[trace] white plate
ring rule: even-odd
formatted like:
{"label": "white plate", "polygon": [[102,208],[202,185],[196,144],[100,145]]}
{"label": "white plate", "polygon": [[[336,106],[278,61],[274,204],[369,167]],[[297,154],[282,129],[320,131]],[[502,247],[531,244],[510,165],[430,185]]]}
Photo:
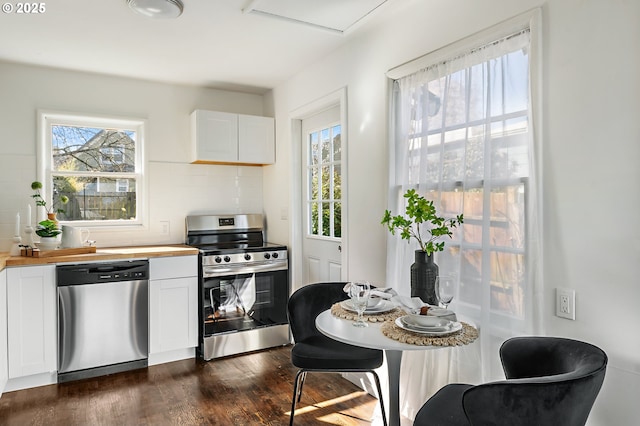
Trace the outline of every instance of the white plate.
{"label": "white plate", "polygon": [[[391,302],[386,300],[382,300],[376,306],[371,308],[367,308],[364,312],[364,314],[377,314],[387,312],[393,310],[396,306]],[[353,307],[350,300],[345,300],[340,303],[341,307],[349,311],[353,312],[357,312]]]}
{"label": "white plate", "polygon": [[438,331],[450,329],[449,328],[452,321],[445,318],[441,318],[436,316],[408,314],[408,315],[402,317],[403,324],[409,327],[419,329],[426,331]]}
{"label": "white plate", "polygon": [[400,317],[395,320],[395,324],[399,327],[405,330],[424,335],[429,336],[442,336],[454,333],[460,331],[462,328],[462,324],[458,322],[451,321],[448,327],[447,327],[443,331],[442,327],[438,330],[431,329],[423,327],[406,324],[402,319],[406,317]]}

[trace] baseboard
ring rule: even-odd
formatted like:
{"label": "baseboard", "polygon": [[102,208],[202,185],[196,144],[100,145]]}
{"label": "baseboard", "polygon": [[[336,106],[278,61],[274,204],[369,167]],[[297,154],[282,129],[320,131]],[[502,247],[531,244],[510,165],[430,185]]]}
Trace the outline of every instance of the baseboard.
{"label": "baseboard", "polygon": [[182,360],[186,359],[195,358],[195,348],[188,348],[184,349],[181,349],[153,354],[149,354],[148,363],[149,366]]}

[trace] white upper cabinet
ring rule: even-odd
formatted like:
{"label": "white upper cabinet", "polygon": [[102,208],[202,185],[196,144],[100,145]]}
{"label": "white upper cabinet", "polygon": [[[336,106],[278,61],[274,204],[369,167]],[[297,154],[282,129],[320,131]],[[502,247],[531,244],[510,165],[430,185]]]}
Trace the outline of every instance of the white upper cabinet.
{"label": "white upper cabinet", "polygon": [[269,117],[265,117],[245,115],[238,115],[238,133],[239,145],[238,150],[240,163],[271,164],[275,163],[275,136],[274,119]]}
{"label": "white upper cabinet", "polygon": [[275,163],[275,127],[273,118],[247,115],[241,115],[223,112],[200,110],[196,110],[191,114],[192,132],[192,163],[245,164],[258,165]]}

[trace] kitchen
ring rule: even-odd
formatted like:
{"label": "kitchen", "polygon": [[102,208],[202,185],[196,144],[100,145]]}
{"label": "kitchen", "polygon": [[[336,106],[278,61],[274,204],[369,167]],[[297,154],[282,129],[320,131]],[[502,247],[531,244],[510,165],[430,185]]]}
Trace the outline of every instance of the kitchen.
{"label": "kitchen", "polygon": [[[635,286],[638,255],[638,226],[632,215],[640,205],[636,184],[640,179],[636,163],[638,147],[630,142],[640,139],[637,102],[639,65],[638,52],[618,45],[618,40],[638,38],[637,2],[555,1],[527,1],[461,2],[445,5],[432,2],[395,2],[378,27],[332,51],[323,51],[315,64],[302,67],[261,93],[169,83],[30,65],[11,59],[0,62],[0,195],[3,199],[0,220],[3,251],[9,251],[16,211],[24,213],[31,193],[28,185],[37,177],[37,110],[43,109],[145,118],[148,123],[147,169],[148,183],[148,226],[137,231],[91,232],[101,248],[184,243],[184,219],[189,214],[226,213],[230,205],[234,212],[264,212],[267,222],[267,240],[295,249],[297,199],[291,187],[293,155],[290,127],[292,111],[346,87],[348,91],[349,173],[347,188],[351,194],[348,219],[349,249],[345,252],[351,276],[366,276],[375,281],[385,282],[386,233],[379,223],[387,198],[387,85],[386,70],[535,7],[543,8],[545,105],[544,188],[547,200],[545,214],[545,279],[552,288],[560,283],[577,290],[578,322],[556,319],[548,307],[545,317],[546,333],[594,341],[606,350],[611,360],[604,387],[591,415],[592,424],[632,424],[638,415],[633,396],[640,380],[638,358],[640,343],[630,325],[640,323],[637,305],[640,290]],[[262,167],[190,164],[190,113],[196,109],[276,117],[276,164]],[[600,311],[602,303],[615,304],[617,322],[626,325],[614,329],[587,313]],[[26,36],[45,40],[47,35],[35,29],[7,33],[0,29],[4,41]],[[619,294],[613,303],[603,297],[602,285]],[[292,287],[301,281],[294,259],[292,263]],[[587,93],[589,99],[598,99],[597,105],[582,101]],[[596,198],[598,208],[584,212]],[[552,306],[551,288],[544,297]],[[353,194],[367,194],[363,203]],[[2,24],[15,16],[1,16]],[[622,225],[602,228],[613,221]],[[586,178],[576,183],[575,174]]]}

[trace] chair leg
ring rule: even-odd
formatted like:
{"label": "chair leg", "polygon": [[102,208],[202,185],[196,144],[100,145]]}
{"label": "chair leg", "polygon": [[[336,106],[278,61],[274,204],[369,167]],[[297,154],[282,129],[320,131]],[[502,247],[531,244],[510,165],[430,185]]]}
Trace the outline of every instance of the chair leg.
{"label": "chair leg", "polygon": [[302,382],[304,381],[304,377],[306,372],[302,370],[299,370],[296,375],[294,381],[294,386],[293,393],[291,410],[290,415],[290,419],[289,426],[293,426],[294,422],[295,411],[296,403],[301,397]]}
{"label": "chair leg", "polygon": [[301,377],[299,388],[298,392],[297,401],[300,402],[303,388],[307,373],[308,372],[304,371]]}
{"label": "chair leg", "polygon": [[387,426],[387,422],[384,404],[382,393],[381,385],[380,382],[379,377],[375,371],[371,371],[375,381],[379,398],[380,408],[381,406],[381,412],[383,420],[383,426]]}

